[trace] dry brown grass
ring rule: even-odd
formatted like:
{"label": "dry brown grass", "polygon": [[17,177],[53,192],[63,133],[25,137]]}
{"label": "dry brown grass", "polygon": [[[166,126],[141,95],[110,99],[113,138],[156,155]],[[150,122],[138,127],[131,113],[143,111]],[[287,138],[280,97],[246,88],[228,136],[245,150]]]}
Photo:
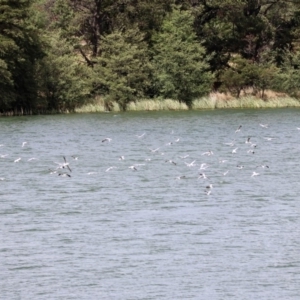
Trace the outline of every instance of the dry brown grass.
{"label": "dry brown grass", "polygon": [[[197,99],[193,103],[193,109],[197,110],[210,109],[242,108],[268,108],[291,107],[300,107],[300,102],[298,99],[289,97],[283,93],[278,93],[267,89],[264,94],[264,99],[250,93],[251,91],[247,89],[247,92],[242,94],[241,98],[235,98],[229,93],[212,92],[208,96]],[[127,109],[129,111],[149,111],[172,110],[188,110],[188,107],[183,103],[176,100],[168,99],[141,99],[140,101],[129,103]],[[94,103],[87,104],[75,110],[79,113],[104,112],[108,110],[105,104],[105,98],[99,97],[94,100]],[[120,111],[120,108],[117,102],[110,102],[110,107],[111,111]]]}

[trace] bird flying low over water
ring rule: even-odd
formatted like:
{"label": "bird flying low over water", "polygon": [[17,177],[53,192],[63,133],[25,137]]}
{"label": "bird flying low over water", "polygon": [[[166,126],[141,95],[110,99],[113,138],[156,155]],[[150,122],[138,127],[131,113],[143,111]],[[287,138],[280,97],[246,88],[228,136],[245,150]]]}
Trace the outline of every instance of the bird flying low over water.
{"label": "bird flying low over water", "polygon": [[223,144],[233,147],[231,146],[234,146],[235,143],[234,142],[233,140],[232,142],[226,143]]}
{"label": "bird flying low over water", "polygon": [[134,166],[129,166],[128,168],[133,170],[136,171],[137,171],[137,168],[133,165]]}
{"label": "bird flying low over water", "polygon": [[206,177],[205,173],[199,173],[199,175],[198,179],[202,178],[203,179],[207,179],[207,175]]}
{"label": "bird flying low over water", "polygon": [[268,128],[268,124],[259,124],[260,126],[264,128]]}
{"label": "bird flying low over water", "polygon": [[235,153],[237,153],[238,148],[236,148],[232,150],[233,155]]}
{"label": "bird flying low over water", "polygon": [[260,174],[256,172],[253,172],[251,176],[251,177],[258,176]]}
{"label": "bird flying low over water", "polygon": [[208,168],[208,165],[206,163],[202,163],[200,166],[199,170],[204,170]]}
{"label": "bird flying low over water", "polygon": [[240,131],[242,127],[242,125],[240,125],[235,132],[236,133]]}
{"label": "bird flying low over water", "polygon": [[37,158],[33,157],[31,158],[30,158],[26,161],[30,161],[37,160]]}
{"label": "bird flying low over water", "polygon": [[186,162],[184,163],[188,166],[186,167],[191,167],[195,166],[195,161],[196,163],[195,159],[194,161],[190,163],[186,163]]}
{"label": "bird flying low over water", "polygon": [[213,155],[213,151],[210,150],[210,151],[205,152],[200,155],[207,155],[208,156]]}
{"label": "bird flying low over water", "polygon": [[177,163],[171,160],[167,160],[164,162],[168,162],[174,165],[177,165]]}
{"label": "bird flying low over water", "polygon": [[141,138],[145,135],[145,131],[144,133],[140,135],[135,135],[139,138]]}
{"label": "bird flying low over water", "polygon": [[65,177],[71,177],[71,175],[67,173],[58,173],[58,176]]}
{"label": "bird flying low over water", "polygon": [[111,170],[116,168],[118,167],[113,166],[108,168],[107,168],[105,172],[109,172]]}
{"label": "bird flying low over water", "polygon": [[71,173],[72,171],[70,167],[69,168],[69,163],[67,161],[65,156],[63,156],[64,162],[65,163],[60,163],[56,162],[54,162],[60,166],[56,167],[59,169],[63,169],[67,168]]}
{"label": "bird flying low over water", "polygon": [[264,137],[265,140],[270,141],[276,138],[266,137]]}
{"label": "bird flying low over water", "polygon": [[110,138],[106,138],[102,140],[102,144],[104,142],[111,142],[112,139]]}

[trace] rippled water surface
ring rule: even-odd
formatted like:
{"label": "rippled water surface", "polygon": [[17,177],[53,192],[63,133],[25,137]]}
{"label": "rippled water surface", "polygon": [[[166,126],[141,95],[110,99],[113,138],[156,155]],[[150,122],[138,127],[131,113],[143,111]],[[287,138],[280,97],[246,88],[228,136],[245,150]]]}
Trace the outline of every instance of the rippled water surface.
{"label": "rippled water surface", "polygon": [[[300,291],[300,160],[300,129],[300,110],[290,109],[274,110],[237,110],[194,112],[167,112],[73,115],[0,118],[0,149],[0,299],[264,299],[299,299]],[[64,155],[71,171],[64,164]],[[235,132],[241,124],[241,131]],[[106,137],[112,140],[102,142]]]}

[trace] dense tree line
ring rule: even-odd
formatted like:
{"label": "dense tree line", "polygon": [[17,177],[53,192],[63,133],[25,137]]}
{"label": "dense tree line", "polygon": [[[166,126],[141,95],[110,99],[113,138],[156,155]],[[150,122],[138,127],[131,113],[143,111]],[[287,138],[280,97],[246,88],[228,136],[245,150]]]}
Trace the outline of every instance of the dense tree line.
{"label": "dense tree line", "polygon": [[112,101],[116,101],[122,110],[126,110],[128,103],[144,98],[171,98],[184,102],[191,108],[194,100],[214,90],[228,91],[238,97],[244,91],[249,90],[263,97],[265,89],[271,89],[298,96],[300,87],[300,57],[299,53],[300,21],[300,0],[164,0],[0,0],[0,112],[28,113],[73,110],[101,95],[105,100],[106,106],[110,110]]}

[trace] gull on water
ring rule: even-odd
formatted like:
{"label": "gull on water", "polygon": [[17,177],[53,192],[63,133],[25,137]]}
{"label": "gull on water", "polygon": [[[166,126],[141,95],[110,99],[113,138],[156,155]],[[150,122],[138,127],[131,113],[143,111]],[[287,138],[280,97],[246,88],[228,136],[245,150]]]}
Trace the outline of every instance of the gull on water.
{"label": "gull on water", "polygon": [[246,152],[249,153],[255,154],[253,153],[255,153],[254,150],[250,149]]}
{"label": "gull on water", "polygon": [[239,169],[243,169],[245,167],[242,165],[237,165],[238,170]]}
{"label": "gull on water", "polygon": [[26,147],[24,146],[28,143],[25,141],[22,143],[22,147]]}
{"label": "gull on water", "polygon": [[227,171],[223,173],[223,176],[225,176],[229,173],[228,169]]}
{"label": "gull on water", "polygon": [[211,194],[211,190],[207,190],[205,191],[206,195],[210,195]]}
{"label": "gull on water", "polygon": [[253,172],[251,176],[251,177],[258,176],[260,174],[256,172]]}
{"label": "gull on water", "polygon": [[0,158],[4,158],[8,156],[8,154],[2,154],[1,153]]}
{"label": "gull on water", "polygon": [[244,142],[247,144],[252,143],[250,141],[251,137],[248,137],[246,141]]}
{"label": "gull on water", "polygon": [[264,128],[268,128],[268,124],[259,124],[260,126]]}
{"label": "gull on water", "polygon": [[181,141],[180,140],[180,138],[178,138],[174,141],[177,142]]}
{"label": "gull on water", "polygon": [[186,176],[182,175],[183,176],[179,176],[174,179],[180,180],[181,179],[186,179]]}
{"label": "gull on water", "polygon": [[120,156],[119,159],[120,160],[125,160],[125,157],[124,156]]}
{"label": "gull on water", "polygon": [[74,156],[70,156],[75,160],[78,160],[78,157],[73,155]]}
{"label": "gull on water", "polygon": [[264,137],[265,140],[270,141],[276,138],[266,137]]}
{"label": "gull on water", "polygon": [[207,187],[206,185],[206,189],[212,189],[213,187],[212,183],[211,185],[210,183]]}
{"label": "gull on water", "polygon": [[14,163],[20,162],[21,160],[21,158],[18,158],[14,160]]}

